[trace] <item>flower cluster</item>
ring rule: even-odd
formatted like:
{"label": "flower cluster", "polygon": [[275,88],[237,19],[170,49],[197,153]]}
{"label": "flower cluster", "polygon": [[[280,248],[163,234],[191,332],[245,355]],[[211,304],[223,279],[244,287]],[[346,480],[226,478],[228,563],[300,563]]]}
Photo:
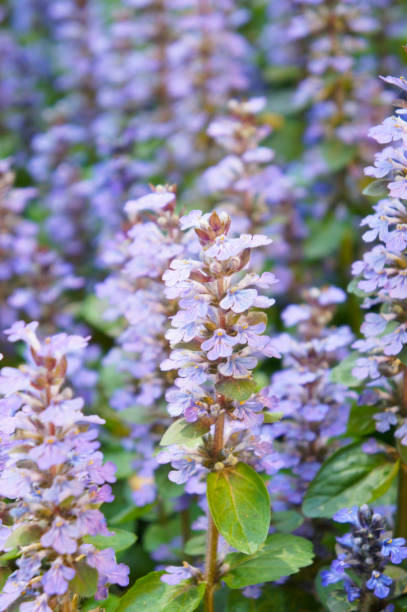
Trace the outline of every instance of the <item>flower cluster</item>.
{"label": "flower cluster", "polygon": [[134,501],[138,505],[143,505],[153,500],[155,496],[153,473],[157,465],[153,455],[155,445],[168,419],[162,400],[166,389],[172,382],[172,378],[162,376],[159,365],[168,355],[170,349],[165,335],[169,325],[169,318],[174,312],[174,301],[164,295],[161,277],[173,259],[183,255],[187,247],[187,241],[178,226],[175,186],[157,186],[153,192],[127,203],[125,208],[129,221],[104,250],[104,263],[115,270],[105,281],[97,286],[97,296],[108,301],[105,318],[112,321],[124,318],[125,326],[114,347],[105,360],[105,364],[124,374],[125,379],[122,387],[116,390],[110,399],[113,408],[122,411],[133,406],[138,408],[140,424],[133,426],[126,444],[138,452],[140,458],[134,466],[138,478],[132,479]]}
{"label": "flower cluster", "polygon": [[[406,147],[404,113],[403,109],[370,131],[370,135],[382,143],[394,142],[393,147],[385,147],[382,153],[377,154],[375,166],[366,168],[366,174],[379,178],[388,189],[389,197],[381,200],[374,206],[374,212],[363,219],[362,226],[367,226],[367,230],[363,235],[364,241],[368,243],[378,242],[363,257],[362,261],[355,262],[353,267],[357,288],[365,296],[364,307],[369,308],[374,306],[374,310],[366,314],[361,330],[365,337],[355,342],[354,346],[361,354],[354,364],[353,375],[360,380],[369,379],[374,389],[370,394],[372,404],[378,403],[377,429],[382,432],[389,430],[393,425],[399,426],[395,435],[406,442],[401,390],[398,390],[399,374],[404,371],[403,356],[403,349],[407,341],[405,302],[407,295],[405,256],[407,244],[407,210],[404,202],[405,196],[403,192],[404,176],[397,162],[403,159]],[[388,77],[387,81],[405,88],[403,79]],[[394,384],[386,385],[385,378],[391,379]],[[377,304],[381,308],[377,312]]]}
{"label": "flower cluster", "polygon": [[256,465],[261,470],[274,472],[272,445],[252,435],[263,421],[263,409],[266,405],[254,391],[256,387],[252,385],[245,401],[231,401],[221,389],[227,382],[252,382],[252,371],[257,365],[259,355],[278,358],[279,354],[270,338],[263,334],[266,328],[266,315],[256,309],[269,308],[275,301],[261,294],[263,289],[269,289],[277,280],[271,272],[265,272],[260,276],[246,271],[252,249],[267,245],[271,240],[265,236],[244,234],[236,238],[229,237],[231,218],[225,213],[213,213],[204,215],[199,211],[193,211],[181,219],[182,228],[194,228],[200,243],[199,258],[174,259],[163,276],[167,297],[178,299],[179,309],[172,318],[172,327],[166,335],[173,349],[169,357],[160,365],[163,371],[177,370],[178,375],[174,387],[167,391],[168,412],[173,417],[182,417],[189,423],[202,422],[209,430],[220,418],[226,420],[226,435],[222,449],[213,456],[210,438],[195,450],[172,446],[160,454],[159,461],[165,462],[171,461],[174,471],[170,472],[170,479],[179,484],[186,483],[185,490],[190,493],[203,493],[199,478],[216,464],[234,464],[240,459]]}
{"label": "flower cluster", "polygon": [[335,448],[331,438],[345,433],[352,394],[344,385],[331,381],[331,369],[347,355],[352,338],[352,333],[348,326],[334,327],[329,325],[337,305],[343,303],[346,296],[341,289],[334,287],[325,287],[320,289],[314,288],[304,291],[305,303],[298,305],[294,304],[287,307],[282,314],[283,321],[288,328],[296,327],[296,334],[283,333],[276,338],[276,344],[283,356],[283,369],[273,374],[270,386],[262,393],[268,397],[277,399],[277,409],[284,414],[281,422],[264,426],[270,437],[280,444],[286,466],[292,474],[280,473],[274,477],[271,485],[272,495],[276,497],[273,507],[283,509],[301,504],[303,496],[324,460]]}
{"label": "flower cluster", "polygon": [[65,328],[68,316],[63,311],[63,294],[68,290],[80,288],[83,281],[74,275],[70,264],[62,261],[54,251],[40,244],[39,229],[36,223],[27,219],[23,215],[28,204],[36,194],[36,190],[31,188],[13,188],[15,176],[9,160],[1,160],[0,165],[0,213],[1,217],[0,232],[0,319],[3,326],[10,325],[21,316],[43,320],[52,327],[59,325]]}
{"label": "flower cluster", "polygon": [[337,557],[332,563],[330,569],[321,571],[322,585],[342,583],[350,602],[358,601],[362,605],[371,592],[379,599],[386,599],[391,592],[392,578],[383,572],[389,563],[400,564],[407,556],[407,549],[404,538],[393,538],[390,532],[386,531],[386,521],[381,515],[365,505],[359,508],[355,507],[341,510],[334,515],[334,520],[339,523],[351,523],[351,531],[343,536],[335,538],[339,548]]}
{"label": "flower cluster", "polygon": [[259,97],[243,101],[231,100],[228,104],[228,116],[213,120],[208,129],[208,134],[226,151],[226,155],[220,162],[204,171],[201,182],[204,192],[222,200],[222,208],[232,215],[235,231],[261,232],[273,238],[273,243],[266,249],[256,252],[251,268],[262,270],[266,256],[273,259],[276,263],[274,271],[279,281],[278,291],[284,293],[292,280],[291,264],[301,255],[292,245],[299,244],[304,235],[304,229],[297,205],[302,190],[294,187],[292,179],[273,161],[274,151],[262,143],[272,130],[263,116],[267,99]]}
{"label": "flower cluster", "polygon": [[97,431],[93,426],[105,423],[98,417],[85,415],[82,410],[84,403],[80,397],[73,397],[72,390],[64,385],[69,353],[82,350],[87,345],[87,338],[57,334],[42,341],[36,336],[37,322],[26,324],[19,320],[6,333],[12,343],[23,339],[31,353],[30,362],[17,369],[8,367],[2,369],[0,375],[1,438],[2,442],[0,485],[3,495],[8,501],[2,514],[1,547],[4,552],[16,548],[16,568],[7,579],[0,593],[0,610],[6,611],[16,602],[22,612],[37,610],[49,611],[59,606],[68,608],[77,595],[75,586],[70,587],[71,582],[87,570],[87,581],[97,577],[97,597],[104,599],[107,595],[108,584],[116,583],[124,586],[128,584],[128,567],[116,563],[114,549],[107,548],[100,550],[86,540],[85,536],[109,535],[104,517],[99,508],[102,503],[113,500],[110,484],[115,480],[115,467],[111,462],[103,463],[103,454],[98,450]]}

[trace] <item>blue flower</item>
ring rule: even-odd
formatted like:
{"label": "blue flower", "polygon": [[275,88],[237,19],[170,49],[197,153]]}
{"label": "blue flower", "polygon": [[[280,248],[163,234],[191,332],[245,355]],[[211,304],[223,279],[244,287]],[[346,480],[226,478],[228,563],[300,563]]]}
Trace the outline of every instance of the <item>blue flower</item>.
{"label": "blue flower", "polygon": [[388,539],[383,542],[381,550],[381,554],[384,556],[389,556],[392,563],[396,564],[400,564],[407,556],[407,547],[403,545],[405,545],[405,538],[395,538],[393,539]]}
{"label": "blue flower", "polygon": [[387,597],[390,591],[390,585],[392,584],[392,580],[390,577],[380,573],[379,571],[373,571],[370,579],[366,583],[367,589],[374,591],[374,593],[378,598],[382,599]]}

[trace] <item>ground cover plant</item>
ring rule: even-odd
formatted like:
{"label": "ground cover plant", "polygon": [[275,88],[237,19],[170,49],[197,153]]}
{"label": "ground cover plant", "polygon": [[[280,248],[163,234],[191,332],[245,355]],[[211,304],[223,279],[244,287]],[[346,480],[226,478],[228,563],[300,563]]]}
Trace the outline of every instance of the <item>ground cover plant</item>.
{"label": "ground cover plant", "polygon": [[0,611],[15,612],[258,612],[400,612],[407,609],[407,20],[407,7],[397,0],[56,0],[5,0],[0,13]]}

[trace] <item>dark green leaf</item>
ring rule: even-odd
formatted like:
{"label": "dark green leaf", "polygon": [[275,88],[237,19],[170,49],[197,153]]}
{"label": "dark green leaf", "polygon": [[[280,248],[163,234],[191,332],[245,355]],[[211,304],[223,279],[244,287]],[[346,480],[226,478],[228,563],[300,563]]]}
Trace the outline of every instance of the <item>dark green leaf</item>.
{"label": "dark green leaf", "polygon": [[81,605],[81,612],[87,612],[93,610],[102,610],[105,612],[115,612],[116,609],[120,600],[117,596],[113,595],[109,595],[107,599],[101,600],[97,600],[93,599]]}
{"label": "dark green leaf", "polygon": [[353,604],[348,601],[346,594],[341,583],[330,584],[326,586],[322,586],[321,579],[321,570],[318,575],[316,581],[316,589],[319,600],[324,604],[325,609],[331,612],[350,612],[355,609]]}
{"label": "dark green leaf", "polygon": [[344,168],[350,164],[355,157],[356,147],[348,145],[341,140],[332,138],[333,139],[326,140],[322,146],[322,153],[325,160],[330,169],[335,172]]}
{"label": "dark green leaf", "polygon": [[377,406],[360,406],[353,404],[350,411],[346,434],[355,437],[362,437],[375,431],[376,429],[376,422],[373,417],[378,411]]}
{"label": "dark green leaf", "polygon": [[310,223],[310,229],[309,236],[306,240],[304,246],[304,254],[307,259],[319,259],[335,253],[339,247],[347,227],[346,223],[340,222],[334,217],[322,221]]}
{"label": "dark green leaf", "polygon": [[193,423],[189,423],[183,418],[181,418],[172,423],[163,436],[160,442],[160,446],[165,446],[175,444],[183,445],[189,447],[198,445],[200,439],[210,428],[199,422]]}
{"label": "dark green leaf", "polygon": [[208,476],[207,485],[207,494],[210,511],[217,528],[230,545],[242,552],[250,554],[256,551],[266,538],[270,524],[270,501],[268,493],[263,481],[253,468],[243,463],[238,463],[235,467],[215,472],[211,472]]}
{"label": "dark green leaf", "polygon": [[251,555],[246,555],[239,553],[232,553],[226,557],[225,564],[229,565],[230,569],[222,578],[230,588],[240,588],[264,582],[270,582],[295,573],[302,567],[309,565],[314,558],[311,542],[299,536],[275,533],[269,536],[263,546],[255,553]]}
{"label": "dark green leaf", "polygon": [[180,535],[181,526],[179,518],[178,516],[162,524],[155,524],[149,525],[143,535],[143,543],[144,547],[148,552],[152,552],[158,548],[162,544],[168,544],[176,537]]}
{"label": "dark green leaf", "polygon": [[250,379],[227,379],[219,384],[217,387],[217,391],[222,394],[229,398],[233,399],[237,401],[245,401],[257,390],[257,386],[254,380]]}
{"label": "dark green leaf", "polygon": [[165,572],[151,572],[136,582],[125,594],[120,600],[120,602],[115,612],[139,612],[143,611],[148,612],[192,612],[196,609],[204,596],[205,588],[205,582],[197,586],[188,581],[184,581],[177,585],[168,585],[159,579]]}
{"label": "dark green leaf", "polygon": [[96,591],[98,580],[98,574],[97,570],[87,565],[84,559],[75,565],[76,573],[73,579],[70,581],[69,586],[70,591],[77,594],[82,597],[92,597]]}
{"label": "dark green leaf", "polygon": [[130,477],[134,472],[133,464],[137,454],[123,450],[121,451],[113,452],[107,451],[103,454],[106,461],[110,461],[116,465],[117,469],[115,475],[117,479],[126,478]]}
{"label": "dark green leaf", "polygon": [[119,529],[115,529],[113,535],[109,536],[105,536],[97,535],[93,536],[87,535],[83,538],[85,542],[93,544],[97,549],[113,548],[117,553],[128,548],[137,540],[137,536],[131,532]]}
{"label": "dark green leaf", "polygon": [[140,517],[150,512],[154,505],[155,504],[148,504],[145,506],[140,507],[134,506],[130,508],[126,508],[113,517],[110,521],[111,524],[114,525],[122,524]]}
{"label": "dark green leaf", "polygon": [[5,543],[4,548],[15,548],[28,545],[39,540],[42,534],[41,527],[34,525],[27,525],[22,525],[13,530],[8,538]]}
{"label": "dark green leaf", "polygon": [[407,583],[407,571],[401,567],[389,564],[386,568],[384,573],[392,578],[393,582],[393,586],[394,592],[392,592],[393,596],[398,597],[406,591]]}
{"label": "dark green leaf", "polygon": [[355,366],[356,362],[360,357],[360,354],[356,352],[352,352],[349,356],[347,356],[344,360],[331,370],[330,381],[337,383],[342,384],[348,387],[356,387],[361,385],[361,381],[352,375],[352,371]]}
{"label": "dark green leaf", "polygon": [[301,514],[293,510],[286,510],[284,511],[274,512],[272,515],[272,524],[278,532],[287,533],[291,533],[300,527],[304,520]]}
{"label": "dark green leaf", "polygon": [[303,512],[309,518],[324,517],[329,518],[342,508],[366,503],[375,498],[378,492],[382,494],[389,488],[394,477],[394,463],[388,460],[384,453],[368,454],[363,449],[363,442],[356,442],[337,451],[324,463],[309,487],[304,499]]}

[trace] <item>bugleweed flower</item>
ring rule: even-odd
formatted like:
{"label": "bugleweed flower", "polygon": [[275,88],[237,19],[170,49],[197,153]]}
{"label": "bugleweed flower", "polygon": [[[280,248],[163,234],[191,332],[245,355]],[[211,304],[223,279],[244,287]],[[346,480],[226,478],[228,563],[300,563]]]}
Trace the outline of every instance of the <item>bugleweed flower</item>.
{"label": "bugleweed flower", "polygon": [[287,328],[295,327],[295,332],[282,334],[274,340],[283,356],[283,369],[273,374],[270,386],[262,393],[277,403],[277,408],[284,416],[281,422],[263,426],[270,438],[275,439],[284,459],[286,468],[290,468],[291,474],[281,473],[274,477],[271,484],[271,495],[276,498],[273,504],[274,510],[300,505],[310,482],[315,476],[323,461],[335,448],[331,438],[345,433],[352,394],[345,386],[330,381],[331,369],[347,355],[352,338],[352,333],[348,326],[334,327],[329,325],[338,304],[343,303],[346,297],[341,289],[334,287],[312,288],[303,292],[305,303],[298,305],[289,305],[281,315]]}
{"label": "bugleweed flower", "polygon": [[0,374],[0,401],[1,419],[0,430],[2,441],[0,488],[7,501],[2,514],[4,523],[0,532],[1,550],[17,549],[16,569],[7,579],[0,594],[0,611],[8,610],[16,602],[21,610],[43,610],[47,612],[59,606],[69,608],[76,589],[71,590],[68,583],[87,566],[88,574],[94,570],[97,574],[97,598],[106,598],[108,584],[116,583],[123,586],[128,584],[128,567],[116,563],[113,549],[99,550],[82,538],[87,535],[109,535],[104,517],[99,508],[102,503],[113,500],[110,484],[115,481],[115,467],[111,462],[103,463],[103,454],[98,450],[97,431],[92,425],[103,424],[103,420],[96,416],[83,415],[83,399],[73,396],[71,389],[64,385],[69,353],[82,350],[87,345],[87,338],[57,334],[42,341],[36,336],[37,322],[27,324],[18,320],[6,333],[12,343],[23,339],[30,352],[30,362],[18,368],[3,367]]}
{"label": "bugleweed flower", "polygon": [[[171,462],[173,469],[169,475],[170,480],[185,485],[186,493],[202,493],[206,490],[201,478],[216,465],[233,465],[240,460],[250,463],[262,472],[273,473],[278,465],[277,457],[268,441],[256,435],[263,420],[263,409],[265,405],[256,393],[241,402],[226,399],[218,385],[226,381],[250,381],[260,355],[278,358],[279,354],[270,338],[264,334],[267,320],[265,314],[258,310],[270,307],[275,301],[263,295],[263,291],[269,288],[277,281],[272,273],[264,272],[261,276],[247,271],[251,250],[269,244],[270,239],[263,235],[244,234],[237,237],[229,236],[231,220],[225,212],[202,215],[199,211],[193,211],[181,219],[181,228],[193,227],[199,239],[200,245],[198,256],[186,260],[174,259],[163,276],[167,297],[178,300],[179,308],[172,320],[172,328],[166,334],[173,349],[169,357],[160,365],[163,371],[178,371],[174,387],[166,393],[169,414],[174,417],[183,416],[188,423],[200,422],[211,431],[203,438],[203,444],[193,450],[175,445],[168,448],[158,455],[161,463]],[[225,419],[225,443],[217,456],[211,456],[212,427],[219,418]]]}
{"label": "bugleweed flower", "polygon": [[181,232],[178,226],[179,218],[175,211],[176,201],[175,188],[170,186],[155,187],[153,192],[127,203],[125,208],[128,218],[127,224],[104,249],[104,263],[115,270],[104,282],[97,286],[98,297],[108,300],[109,305],[104,315],[109,320],[124,319],[125,327],[116,342],[116,346],[107,357],[105,363],[123,373],[125,378],[123,386],[115,392],[110,399],[112,407],[118,411],[138,405],[140,414],[143,424],[133,426],[129,436],[125,443],[140,455],[134,466],[136,474],[132,481],[134,502],[138,505],[143,505],[153,500],[156,494],[153,476],[157,463],[154,457],[154,448],[160,437],[160,432],[169,420],[162,401],[167,388],[172,385],[172,376],[162,376],[159,365],[169,354],[169,344],[165,336],[169,323],[169,317],[174,314],[174,302],[164,295],[162,276],[173,259],[185,253],[189,238]]}
{"label": "bugleweed flower", "polygon": [[[370,379],[375,392],[370,391],[370,403],[378,403],[378,412],[376,417],[378,431],[384,432],[394,426],[398,427],[395,434],[403,444],[407,443],[405,419],[400,408],[402,403],[398,374],[404,369],[402,352],[407,340],[406,313],[407,283],[406,263],[407,231],[407,209],[403,200],[407,199],[402,187],[406,179],[398,160],[404,160],[407,146],[407,123],[404,119],[406,110],[402,109],[369,132],[380,143],[394,143],[376,156],[375,166],[366,168],[366,174],[380,178],[387,187],[390,197],[379,201],[374,207],[374,212],[363,219],[362,226],[367,226],[367,231],[362,235],[366,243],[376,243],[363,257],[362,261],[354,262],[353,269],[357,286],[366,296],[363,306],[367,309],[375,305],[375,311],[367,313],[361,329],[365,338],[354,343],[354,347],[362,354],[357,360],[352,374],[361,380]],[[404,79],[388,77],[384,80],[406,89]]]}
{"label": "bugleweed flower", "polygon": [[39,239],[39,229],[37,225],[23,216],[28,203],[36,194],[36,190],[31,188],[18,189],[13,187],[15,177],[9,160],[1,160],[0,165],[0,319],[3,325],[10,325],[20,317],[35,318],[52,326],[64,322],[64,326],[72,319],[63,312],[63,295],[65,291],[78,288],[82,285],[82,280],[73,274],[70,264],[63,262],[55,252],[41,245]]}
{"label": "bugleweed flower", "polygon": [[392,578],[384,573],[386,567],[389,563],[400,564],[407,556],[407,549],[404,538],[393,538],[390,532],[386,531],[386,521],[381,515],[365,505],[359,508],[355,507],[341,510],[334,515],[334,520],[339,523],[351,523],[351,531],[343,536],[336,538],[338,551],[337,557],[332,563],[330,569],[321,571],[322,585],[342,583],[350,602],[358,601],[362,604],[371,591],[378,599],[385,599],[391,592]]}
{"label": "bugleweed flower", "polygon": [[210,124],[207,132],[226,152],[226,156],[219,162],[205,171],[201,180],[201,185],[204,191],[222,201],[222,208],[232,216],[235,231],[245,231],[251,233],[261,232],[273,238],[273,243],[266,248],[256,252],[252,262],[252,269],[262,269],[267,254],[277,262],[274,271],[279,280],[278,291],[285,292],[291,280],[290,264],[300,256],[296,246],[304,236],[304,227],[295,205],[296,201],[301,194],[301,190],[294,187],[293,182],[273,160],[275,152],[261,142],[270,134],[271,130],[262,116],[267,99],[260,97],[241,102],[232,99],[228,104],[228,116],[217,118]]}

